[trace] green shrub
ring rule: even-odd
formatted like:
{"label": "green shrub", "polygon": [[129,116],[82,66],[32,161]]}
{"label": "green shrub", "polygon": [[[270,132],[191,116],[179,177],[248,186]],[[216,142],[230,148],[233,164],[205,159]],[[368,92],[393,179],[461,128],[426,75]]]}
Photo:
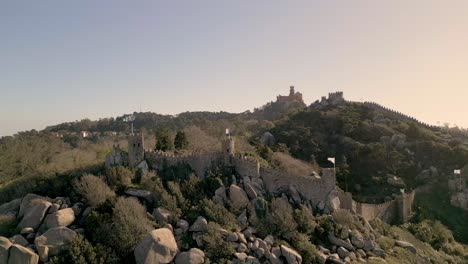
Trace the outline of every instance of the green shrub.
{"label": "green shrub", "polygon": [[288,201],[282,198],[276,198],[272,200],[270,208],[271,208],[270,213],[267,217],[269,223],[275,227],[277,234],[285,238],[289,238],[294,234],[292,234],[297,228],[297,224],[294,219],[293,214],[293,210],[291,206]]}
{"label": "green shrub", "polygon": [[66,250],[65,250],[58,255],[54,257],[49,260],[49,264],[86,264],[90,263],[97,264],[118,263],[118,260],[115,254],[111,248],[98,244],[94,247],[83,235],[77,235],[69,244]]}
{"label": "green shrub", "polygon": [[113,217],[114,225],[114,233],[113,237],[114,241],[113,243],[118,252],[124,256],[132,251],[133,249],[154,227],[152,223],[148,218],[145,208],[134,198],[126,198],[121,197],[117,201],[115,205]]}
{"label": "green shrub", "polygon": [[92,206],[97,206],[103,203],[107,200],[115,197],[115,193],[110,188],[102,179],[93,175],[83,175],[79,180],[74,180],[74,186],[78,193],[85,197],[88,203]]}
{"label": "green shrub", "polygon": [[210,256],[210,260],[216,263],[224,263],[232,258],[232,256],[235,252],[233,248],[225,240],[222,236],[222,233],[220,232],[221,226],[213,222],[208,222],[208,228],[207,232],[203,233],[202,238],[203,243],[205,246],[205,250],[208,254]]}
{"label": "green shrub", "polygon": [[213,221],[218,223],[222,225],[222,226],[231,230],[234,230],[238,228],[236,224],[236,217],[223,206],[216,203],[211,200],[207,199],[203,199],[199,206],[199,210],[201,215],[205,216],[208,221]]}
{"label": "green shrub", "polygon": [[395,241],[391,238],[384,236],[380,236],[376,241],[383,250],[387,251],[393,248],[394,244]]}
{"label": "green shrub", "polygon": [[303,206],[300,207],[302,208],[294,210],[294,218],[298,225],[298,231],[302,233],[308,234],[312,234],[317,226],[317,224],[314,217],[311,212],[307,207]]}
{"label": "green shrub", "polygon": [[135,176],[135,173],[131,170],[125,167],[121,166],[115,166],[117,167],[112,167],[107,169],[106,171],[106,175],[107,181],[109,185],[114,187],[114,189],[123,188],[130,186],[132,182],[132,180]]}
{"label": "green shrub", "polygon": [[308,236],[308,235],[302,233],[298,233],[292,238],[291,243],[293,247],[302,257],[303,264],[304,263],[316,263],[316,257],[318,254],[318,252],[315,246],[310,240]]}

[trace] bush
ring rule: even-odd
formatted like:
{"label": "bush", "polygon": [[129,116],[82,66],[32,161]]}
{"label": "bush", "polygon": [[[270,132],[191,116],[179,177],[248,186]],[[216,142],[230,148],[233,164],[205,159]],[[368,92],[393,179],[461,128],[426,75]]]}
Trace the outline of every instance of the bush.
{"label": "bush", "polygon": [[287,200],[280,198],[275,198],[271,203],[271,213],[267,217],[269,221],[275,228],[278,234],[286,238],[290,238],[292,234],[297,228],[297,224],[294,219],[293,214],[293,210],[291,206]]}
{"label": "bush", "polygon": [[363,229],[361,222],[357,221],[356,222],[355,216],[352,215],[348,210],[340,209],[333,212],[332,215],[335,220],[336,223],[349,228],[350,229]]}
{"label": "bush", "polygon": [[223,206],[215,203],[211,200],[207,199],[203,199],[199,206],[199,210],[201,215],[205,216],[208,221],[213,221],[223,225],[223,227],[233,230],[237,229],[236,220],[235,216],[230,212]]}
{"label": "bush", "polygon": [[114,246],[123,256],[131,252],[136,245],[143,239],[145,235],[149,233],[154,227],[152,223],[148,218],[145,208],[134,198],[126,198],[120,197],[117,201],[115,205],[113,217],[114,223]]}
{"label": "bush", "polygon": [[453,236],[450,230],[443,225],[438,221],[425,220],[419,223],[409,225],[409,231],[413,233],[417,238],[432,245],[435,249],[439,249],[445,244],[449,243],[454,242]]}
{"label": "bush", "polygon": [[300,207],[302,208],[294,210],[294,218],[298,225],[298,231],[302,233],[308,234],[312,234],[317,226],[317,224],[314,217],[311,212],[307,207],[303,206]]}
{"label": "bush", "polygon": [[152,192],[153,198],[155,202],[155,207],[160,207],[164,208],[168,210],[176,217],[180,217],[182,213],[181,209],[179,207],[176,196],[171,195],[170,193],[166,191],[160,178],[156,178],[151,181],[145,182],[145,187]]}
{"label": "bush", "polygon": [[118,260],[115,254],[111,248],[98,244],[94,247],[83,235],[79,235],[73,239],[66,250],[62,252],[57,256],[50,259],[49,264],[82,264],[93,263],[97,264],[114,263],[118,263]]}
{"label": "bush", "polygon": [[222,233],[220,232],[221,226],[213,222],[208,222],[208,230],[202,236],[202,241],[205,246],[205,250],[210,257],[210,260],[215,263],[224,263],[231,259],[233,254],[235,253],[234,249],[225,240],[222,236]]}
{"label": "bush", "polygon": [[315,246],[309,239],[308,235],[301,233],[297,233],[291,241],[292,245],[297,252],[302,256],[303,263],[316,263],[316,257],[318,254],[318,252]]}
{"label": "bush", "polygon": [[387,251],[393,248],[395,241],[391,238],[384,236],[380,236],[376,241],[383,250]]}
{"label": "bush", "polygon": [[108,199],[115,197],[115,193],[110,188],[102,179],[93,175],[83,175],[79,180],[75,180],[74,185],[79,194],[86,198],[86,199],[91,206],[97,206],[104,203]]}
{"label": "bush", "polygon": [[117,167],[112,167],[107,169],[106,172],[107,180],[108,184],[114,187],[114,189],[119,188],[126,187],[130,186],[134,177],[134,172],[127,168],[122,166],[115,166]]}

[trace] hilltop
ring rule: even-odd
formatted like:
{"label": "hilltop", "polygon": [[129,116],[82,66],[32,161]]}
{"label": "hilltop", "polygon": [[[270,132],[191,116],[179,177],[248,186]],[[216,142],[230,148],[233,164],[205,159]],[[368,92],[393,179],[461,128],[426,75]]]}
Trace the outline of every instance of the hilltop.
{"label": "hilltop", "polygon": [[[137,113],[94,121],[84,120],[50,126],[42,131],[31,131],[0,139],[0,204],[1,236],[11,236],[10,254],[16,246],[34,261],[36,252],[42,262],[49,260],[53,263],[81,263],[74,258],[82,253],[88,261],[142,263],[152,255],[147,248],[160,238],[165,237],[166,260],[182,263],[187,258],[197,259],[194,263],[223,263],[232,259],[236,263],[338,263],[342,262],[397,263],[462,263],[467,260],[466,247],[457,242],[468,243],[466,188],[467,171],[463,168],[468,162],[468,138],[465,131],[432,126],[373,102],[348,102],[342,92],[332,93],[309,105],[305,104],[300,93],[291,86],[289,94],[254,110],[236,114],[223,112],[186,112],[175,116],[150,113]],[[58,239],[72,241],[71,248],[51,244],[45,247],[62,249],[44,253],[44,239],[64,232],[71,235]],[[41,210],[42,216],[26,214],[32,210]],[[452,172],[461,168],[461,175],[457,178]],[[69,219],[57,224],[49,219]],[[116,228],[114,234],[108,230],[109,225]],[[335,165],[328,160],[334,157]]]}

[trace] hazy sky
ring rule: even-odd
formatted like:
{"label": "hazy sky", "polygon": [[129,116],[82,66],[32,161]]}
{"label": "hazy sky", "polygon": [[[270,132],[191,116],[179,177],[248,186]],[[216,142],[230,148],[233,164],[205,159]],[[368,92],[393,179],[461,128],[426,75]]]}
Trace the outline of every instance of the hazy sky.
{"label": "hazy sky", "polygon": [[289,85],[295,85],[305,96],[307,104],[332,91],[342,90],[349,100],[372,100],[431,123],[448,122],[468,127],[468,41],[468,0],[358,1],[164,1],[32,1],[12,0],[0,2],[0,136],[23,130],[42,129],[47,125],[87,118],[110,117],[141,110],[172,114],[186,111],[199,110],[240,112],[262,105],[279,94],[288,94]]}

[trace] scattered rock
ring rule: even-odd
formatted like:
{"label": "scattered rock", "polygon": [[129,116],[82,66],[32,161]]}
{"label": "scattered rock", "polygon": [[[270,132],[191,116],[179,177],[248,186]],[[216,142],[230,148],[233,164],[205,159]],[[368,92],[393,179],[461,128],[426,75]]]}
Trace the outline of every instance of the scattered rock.
{"label": "scattered rock", "polygon": [[154,210],[152,215],[154,216],[155,220],[164,223],[169,223],[171,222],[173,217],[172,213],[168,210],[164,208],[160,207],[159,207],[155,209]]}
{"label": "scattered rock", "polygon": [[364,240],[362,234],[357,230],[353,230],[351,234],[351,243],[358,248],[360,248],[360,249],[364,247]]}
{"label": "scattered rock", "polygon": [[248,255],[245,253],[235,253],[234,256],[239,260],[243,262],[247,259]]}
{"label": "scattered rock", "polygon": [[227,236],[226,241],[229,242],[236,242],[238,241],[238,237],[237,233],[231,233]]}
{"label": "scattered rock", "polygon": [[350,251],[354,251],[354,247],[349,243],[341,239],[336,237],[331,233],[328,236],[329,239],[331,243],[339,247],[343,247],[348,250]]}
{"label": "scattered rock", "polygon": [[395,244],[396,246],[404,248],[408,250],[414,254],[418,253],[417,252],[417,250],[415,246],[408,242],[402,241],[397,240],[396,242],[395,240]]}
{"label": "scattered rock", "polygon": [[190,251],[180,253],[176,256],[175,260],[175,264],[203,264],[205,255],[204,252],[199,249],[195,248],[193,248],[189,250]]}
{"label": "scattered rock", "polygon": [[280,246],[282,256],[284,256],[289,264],[298,264],[302,263],[302,259],[301,255],[294,250],[290,248],[283,245]]}
{"label": "scattered rock", "polygon": [[350,252],[343,247],[339,247],[337,250],[337,254],[341,257],[340,258],[344,259],[350,255]]}
{"label": "scattered rock", "polygon": [[258,196],[256,191],[255,190],[250,184],[246,183],[243,185],[245,186],[245,190],[247,194],[250,199],[254,199]]}
{"label": "scattered rock", "polygon": [[189,227],[189,223],[185,220],[182,219],[177,222],[177,227],[181,228],[183,232],[184,233],[188,231]]}
{"label": "scattered rock", "polygon": [[177,244],[174,237],[172,233],[168,228],[164,228],[154,230],[147,235],[144,240],[139,243],[134,250],[135,260],[137,264],[162,264],[171,263],[174,259],[178,251]]}
{"label": "scattered rock", "polygon": [[35,194],[27,194],[21,201],[20,209],[19,210],[18,214],[18,218],[20,218],[24,216],[26,212],[33,208],[39,201],[49,201],[46,198]]}
{"label": "scattered rock", "polygon": [[204,217],[200,216],[199,216],[189,229],[189,231],[194,232],[204,232],[206,231],[208,227],[208,223],[206,219]]}

